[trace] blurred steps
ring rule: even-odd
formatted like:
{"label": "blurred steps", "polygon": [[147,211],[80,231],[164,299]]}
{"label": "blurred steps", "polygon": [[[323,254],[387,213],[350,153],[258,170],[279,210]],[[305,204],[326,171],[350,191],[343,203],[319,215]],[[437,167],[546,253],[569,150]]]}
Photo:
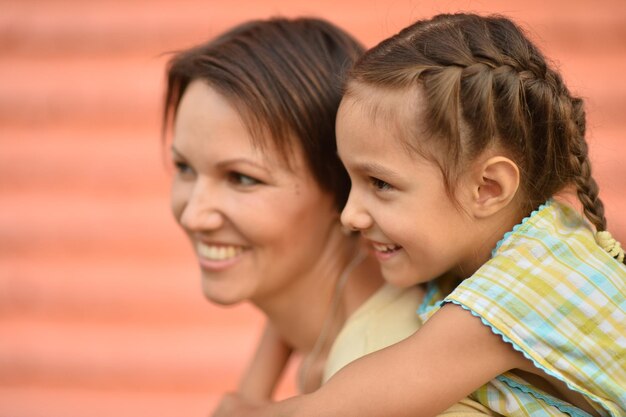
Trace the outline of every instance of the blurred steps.
{"label": "blurred steps", "polygon": [[206,2],[195,0],[180,1],[174,5],[164,0],[139,0],[132,2],[93,0],[89,2],[80,2],[73,0],[31,0],[4,5],[0,21],[0,49],[11,53],[58,56],[65,54],[101,55],[106,54],[120,56],[137,53],[159,53],[179,48],[190,42],[200,41],[243,20],[276,15],[308,15],[328,17],[338,24],[348,27],[369,46],[401,28],[417,18],[443,12],[468,11],[499,13],[514,17],[532,32],[540,33],[561,48],[575,46],[592,50],[612,48],[605,42],[597,43],[598,38],[614,43],[626,38],[626,6],[622,0],[605,0],[595,8],[583,1],[566,2],[562,0],[547,3],[540,0],[502,2],[497,0],[486,0],[477,4],[470,0],[449,2],[444,5],[435,1],[422,2],[418,5],[407,2],[389,5],[376,4],[367,8],[360,7],[361,13],[354,13],[359,4],[352,1],[341,2],[322,0],[313,6],[306,2],[284,2],[264,3],[253,0],[239,0],[235,5],[220,1]]}
{"label": "blurred steps", "polygon": [[220,398],[217,392],[204,392],[177,390],[170,389],[159,391],[142,390],[138,391],[130,391],[126,389],[111,390],[95,389],[76,387],[35,387],[31,386],[21,387],[0,387],[0,415],[8,417],[48,417],[52,416],[75,417],[109,417],[117,415],[165,417],[196,416],[206,416],[211,404],[216,404]]}
{"label": "blurred steps", "polygon": [[[225,308],[209,304],[202,295],[198,270],[189,242],[173,221],[169,206],[169,174],[160,134],[166,52],[194,45],[245,19],[275,16],[313,15],[327,18],[351,31],[369,47],[420,17],[446,11],[467,10],[508,14],[520,22],[549,56],[554,58],[571,90],[587,99],[590,150],[612,233],[626,243],[626,164],[622,163],[626,150],[626,40],[626,1],[608,0],[593,5],[580,1],[480,1],[370,2],[322,0],[314,4],[302,1],[154,1],[0,0],[0,277],[0,417],[157,416],[206,416],[226,390],[234,390],[264,320],[252,306]],[[279,392],[282,397],[294,392],[293,368]]]}
{"label": "blurred steps", "polygon": [[[37,126],[43,129],[78,128],[89,130],[95,125],[108,127],[108,123],[131,131],[140,126],[152,126],[151,132],[155,140],[159,138],[166,57],[144,58],[140,57],[110,59],[103,57],[96,59],[75,58],[49,62],[50,58],[29,59],[20,58],[0,59],[0,80],[27,79],[28,83],[11,83],[0,81],[2,92],[0,96],[0,121],[3,130],[12,127],[30,130]],[[609,110],[615,106],[625,105],[626,83],[618,81],[626,69],[626,62],[615,60],[613,55],[590,50],[588,54],[574,55],[570,52],[559,54],[556,63],[561,69],[567,83],[574,92],[595,92],[590,99],[591,103],[606,103]],[[615,45],[614,53],[618,56],[626,56],[626,42]],[[597,77],[597,66],[603,66],[603,77]],[[606,80],[615,80],[612,84]]]}
{"label": "blurred steps", "polygon": [[[0,348],[1,358],[11,357],[11,361],[0,361],[0,384],[33,385],[51,385],[57,387],[77,387],[94,389],[154,391],[172,389],[183,391],[218,391],[224,384],[235,385],[246,363],[240,363],[240,358],[251,354],[251,348],[260,331],[244,333],[229,323],[180,327],[176,324],[108,323],[85,321],[69,321],[21,320],[17,319],[4,322],[1,333],[3,342]],[[222,358],[215,362],[214,357]]]}

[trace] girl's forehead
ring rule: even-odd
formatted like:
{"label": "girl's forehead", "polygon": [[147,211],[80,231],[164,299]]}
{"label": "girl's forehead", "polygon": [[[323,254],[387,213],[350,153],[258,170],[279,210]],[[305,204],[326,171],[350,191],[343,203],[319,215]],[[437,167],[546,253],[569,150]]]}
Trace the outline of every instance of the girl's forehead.
{"label": "girl's forehead", "polygon": [[349,86],[347,93],[342,100],[338,116],[338,129],[344,122],[361,124],[372,127],[372,131],[386,132],[395,137],[408,149],[418,146],[418,142],[429,135],[425,115],[425,104],[423,90],[419,85],[412,86],[402,89],[393,89],[352,82]]}
{"label": "girl's forehead", "polygon": [[341,106],[341,111],[355,111],[361,116],[378,124],[383,123],[383,124],[406,125],[408,121],[412,124],[421,121],[423,110],[425,107],[424,96],[421,89],[418,85],[405,88],[388,88],[353,82],[350,85],[342,101]]}

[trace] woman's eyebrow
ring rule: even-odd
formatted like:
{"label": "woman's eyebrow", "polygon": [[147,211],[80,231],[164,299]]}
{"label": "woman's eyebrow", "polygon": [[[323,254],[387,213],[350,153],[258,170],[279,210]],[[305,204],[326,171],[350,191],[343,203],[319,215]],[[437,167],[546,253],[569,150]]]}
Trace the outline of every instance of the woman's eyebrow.
{"label": "woman's eyebrow", "polygon": [[264,166],[254,161],[244,158],[233,158],[231,159],[223,160],[216,164],[217,167],[222,168],[232,165],[239,164],[245,164],[269,173],[269,170]]}
{"label": "woman's eyebrow", "polygon": [[177,157],[182,158],[184,159],[184,155],[179,151],[176,149],[175,145],[172,144],[170,148],[173,155]]}

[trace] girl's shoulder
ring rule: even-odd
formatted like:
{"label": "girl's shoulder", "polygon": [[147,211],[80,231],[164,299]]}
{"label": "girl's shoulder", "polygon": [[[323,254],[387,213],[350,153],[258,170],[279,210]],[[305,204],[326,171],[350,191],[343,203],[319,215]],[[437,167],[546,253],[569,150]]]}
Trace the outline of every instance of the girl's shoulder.
{"label": "girl's shoulder", "polygon": [[556,201],[550,201],[527,218],[504,237],[493,252],[493,257],[473,275],[462,282],[442,303],[455,303],[469,311],[540,368],[590,397],[611,399],[617,403],[620,410],[626,410],[626,393],[617,389],[626,379],[626,362],[614,360],[615,356],[626,357],[626,339],[624,339],[626,318],[626,269],[596,244],[592,227],[572,208]]}
{"label": "girl's shoulder", "polygon": [[526,293],[525,287],[539,291],[543,288],[549,293],[557,286],[562,289],[562,285],[587,286],[601,287],[607,290],[612,288],[623,294],[626,289],[626,268],[623,263],[618,262],[597,244],[594,229],[586,219],[573,208],[561,202],[550,200],[507,233],[492,252],[492,258],[487,262],[471,277],[464,281],[463,285],[470,287],[483,281],[503,281],[519,285],[519,289]]}

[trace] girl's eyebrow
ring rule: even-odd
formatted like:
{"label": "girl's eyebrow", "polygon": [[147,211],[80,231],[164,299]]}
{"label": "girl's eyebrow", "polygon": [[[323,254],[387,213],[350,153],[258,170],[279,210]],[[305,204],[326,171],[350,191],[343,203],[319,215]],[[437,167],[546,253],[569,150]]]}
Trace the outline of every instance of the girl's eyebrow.
{"label": "girl's eyebrow", "polygon": [[400,176],[395,172],[388,168],[379,164],[372,162],[363,162],[357,164],[355,168],[360,171],[374,177],[383,177],[389,179],[396,179]]}

